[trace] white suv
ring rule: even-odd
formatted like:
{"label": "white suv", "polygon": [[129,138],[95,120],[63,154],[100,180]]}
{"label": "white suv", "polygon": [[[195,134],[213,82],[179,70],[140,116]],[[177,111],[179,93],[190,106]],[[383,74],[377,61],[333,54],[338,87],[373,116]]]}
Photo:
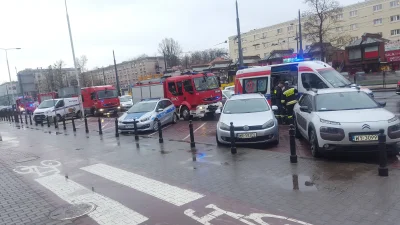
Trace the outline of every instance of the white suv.
{"label": "white suv", "polygon": [[305,92],[294,107],[294,122],[297,137],[302,136],[310,142],[311,153],[314,157],[318,157],[323,152],[338,150],[355,151],[377,151],[379,130],[383,129],[386,136],[386,142],[388,149],[397,152],[400,141],[400,121],[397,116],[383,108],[387,104],[377,102],[364,92],[354,88],[330,88]]}

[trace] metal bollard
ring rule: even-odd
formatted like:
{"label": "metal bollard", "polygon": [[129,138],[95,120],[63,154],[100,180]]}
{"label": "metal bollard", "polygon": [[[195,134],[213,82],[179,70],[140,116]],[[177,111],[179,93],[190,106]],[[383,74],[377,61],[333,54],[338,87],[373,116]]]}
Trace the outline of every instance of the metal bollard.
{"label": "metal bollard", "polygon": [[159,143],[163,143],[162,128],[161,121],[159,120],[157,120],[158,126],[159,139]]}
{"label": "metal bollard", "polygon": [[235,138],[234,129],[233,122],[230,122],[230,131],[231,147],[231,154],[236,154],[237,152],[236,146],[235,143]]}
{"label": "metal bollard", "polygon": [[10,116],[11,118],[11,122],[14,122],[14,115]]}
{"label": "metal bollard", "polygon": [[[34,125],[32,123],[32,117],[30,113],[29,116],[30,125]],[[37,125],[37,124],[36,123],[36,125]]]}
{"label": "metal bollard", "polygon": [[40,123],[41,125],[42,128],[44,126],[43,121],[42,119]]}
{"label": "metal bollard", "polygon": [[115,118],[115,136],[118,137],[119,137],[118,124],[118,118]]}
{"label": "metal bollard", "polygon": [[54,126],[57,130],[58,129],[58,125],[57,116],[55,116],[53,120],[54,122]]}
{"label": "metal bollard", "polygon": [[297,159],[296,149],[295,136],[295,128],[293,124],[291,124],[289,129],[290,145],[290,162],[293,163],[297,163],[298,160]]}
{"label": "metal bollard", "polygon": [[378,172],[379,176],[387,176],[389,175],[388,171],[387,162],[386,141],[386,136],[383,129],[381,129],[380,128],[378,137],[379,147],[379,165]]}
{"label": "metal bollard", "polygon": [[193,128],[192,120],[190,120],[189,123],[190,141],[190,147],[193,148],[195,147],[194,135]]}
{"label": "metal bollard", "polygon": [[102,135],[103,134],[102,130],[102,126],[100,116],[98,119],[99,135]]}
{"label": "metal bollard", "polygon": [[20,121],[18,122],[23,123],[22,114],[21,112],[20,115]]}
{"label": "metal bollard", "polygon": [[63,129],[66,130],[66,120],[64,116],[63,119]]}
{"label": "metal bollard", "polygon": [[25,116],[25,124],[28,125],[28,116],[26,111]]}
{"label": "metal bollard", "polygon": [[73,132],[76,132],[75,121],[74,122],[74,117],[72,117],[72,120]]}
{"label": "metal bollard", "polygon": [[46,118],[47,122],[47,126],[50,127],[50,121],[48,115]]}
{"label": "metal bollard", "polygon": [[88,124],[87,120],[87,116],[85,115],[84,121],[85,125],[85,129],[86,133],[89,133]]}
{"label": "metal bollard", "polygon": [[135,118],[134,120],[134,129],[135,141],[138,141],[139,139],[137,127],[137,123]]}

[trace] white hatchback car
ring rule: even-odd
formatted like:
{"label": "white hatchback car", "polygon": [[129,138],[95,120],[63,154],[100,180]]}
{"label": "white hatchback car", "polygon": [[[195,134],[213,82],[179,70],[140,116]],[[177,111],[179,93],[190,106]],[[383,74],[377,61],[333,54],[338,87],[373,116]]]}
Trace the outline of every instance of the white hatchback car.
{"label": "white hatchback car", "polygon": [[263,95],[259,94],[244,94],[240,95],[234,95],[226,101],[222,111],[217,125],[216,140],[218,144],[231,144],[230,129],[230,123],[233,121],[235,142],[239,144],[271,143],[276,145],[279,144],[279,130],[278,123],[271,108]]}
{"label": "white hatchback car", "polygon": [[389,150],[397,152],[400,141],[400,122],[397,116],[383,108],[386,104],[377,102],[364,92],[354,88],[330,88],[305,92],[294,107],[294,116],[295,120],[296,136],[302,136],[310,142],[311,153],[314,157],[318,157],[323,152],[339,150],[354,151],[377,151],[379,130],[383,129],[387,137],[386,142]]}

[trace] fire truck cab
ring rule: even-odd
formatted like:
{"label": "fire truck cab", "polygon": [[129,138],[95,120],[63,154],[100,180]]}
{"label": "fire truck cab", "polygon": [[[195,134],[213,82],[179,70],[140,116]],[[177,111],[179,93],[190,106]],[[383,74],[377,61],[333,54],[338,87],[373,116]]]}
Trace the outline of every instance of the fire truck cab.
{"label": "fire truck cab", "polygon": [[167,98],[171,100],[177,109],[177,114],[183,119],[188,120],[192,117],[201,118],[208,115],[214,115],[215,111],[222,106],[221,99],[222,101],[222,95],[217,78],[212,73],[198,73],[190,75],[184,75],[169,77],[163,77],[157,82],[143,82],[135,85],[132,89],[132,91],[134,102],[141,101],[142,99],[153,98]]}
{"label": "fire truck cab", "polygon": [[82,101],[85,112],[85,114],[90,114],[95,116],[99,115],[116,114],[120,109],[120,103],[118,95],[116,88],[111,85],[105,85],[103,86],[96,86],[81,88]]}
{"label": "fire truck cab", "polygon": [[30,114],[34,112],[36,108],[35,102],[32,97],[28,96],[20,96],[22,97],[18,97],[16,101],[16,108],[18,112],[25,112],[28,114]]}

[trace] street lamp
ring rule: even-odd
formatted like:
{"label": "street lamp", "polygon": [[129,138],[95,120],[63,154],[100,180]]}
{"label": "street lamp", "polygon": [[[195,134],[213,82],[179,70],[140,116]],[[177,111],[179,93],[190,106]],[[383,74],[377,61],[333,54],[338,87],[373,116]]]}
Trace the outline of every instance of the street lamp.
{"label": "street lamp", "polygon": [[[7,51],[10,50],[19,50],[22,48],[0,48],[0,49],[5,51],[6,55],[6,59],[8,71],[10,84],[12,85],[12,81],[10,72],[8,59],[8,55]],[[12,89],[12,98],[13,100],[12,99],[13,103],[15,99],[14,98],[14,93]]]}

